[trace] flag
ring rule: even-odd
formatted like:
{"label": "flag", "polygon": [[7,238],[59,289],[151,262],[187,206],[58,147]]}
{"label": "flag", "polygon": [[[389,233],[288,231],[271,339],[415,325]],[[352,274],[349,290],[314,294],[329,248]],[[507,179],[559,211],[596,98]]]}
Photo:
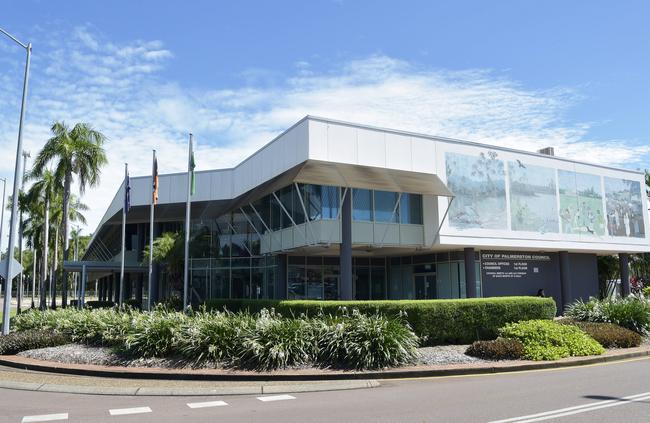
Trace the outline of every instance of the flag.
{"label": "flag", "polygon": [[158,198],[159,178],[158,173],[158,166],[156,154],[154,149],[153,156],[153,161],[152,180],[153,184],[152,189],[153,187],[152,196],[152,202],[153,204],[157,204]]}
{"label": "flag", "polygon": [[196,190],[195,177],[195,163],[193,146],[194,145],[190,144],[190,149],[191,153],[190,156],[190,161],[189,166],[191,178],[191,190],[189,194],[194,195]]}
{"label": "flag", "polygon": [[124,185],[125,187],[124,208],[125,212],[128,212],[130,209],[130,190],[131,192],[129,173],[128,175],[128,170],[126,170],[125,175],[125,181]]}

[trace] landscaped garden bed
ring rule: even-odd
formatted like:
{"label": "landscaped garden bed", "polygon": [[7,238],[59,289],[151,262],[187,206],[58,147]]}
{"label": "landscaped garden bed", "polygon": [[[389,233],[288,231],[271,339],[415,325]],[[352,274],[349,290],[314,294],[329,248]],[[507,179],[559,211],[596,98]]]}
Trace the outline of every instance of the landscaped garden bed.
{"label": "landscaped garden bed", "polygon": [[[265,371],[280,369],[309,369],[373,370],[392,367],[489,364],[492,360],[553,360],[573,356],[600,355],[608,348],[626,348],[640,345],[646,330],[637,314],[639,305],[608,305],[620,321],[640,330],[635,333],[601,317],[599,322],[583,321],[578,318],[594,314],[572,312],[572,318],[555,320],[547,316],[549,299],[499,299],[437,301],[356,302],[317,308],[306,302],[276,302],[282,313],[272,308],[251,312],[251,306],[232,312],[233,306],[195,312],[183,313],[160,307],[152,312],[114,309],[31,311],[14,318],[14,332],[0,339],[0,354],[17,354],[29,358],[65,363],[135,367],[206,368]],[[467,343],[457,342],[471,337],[466,329],[460,336],[451,336],[451,329],[458,326],[455,317],[479,329]],[[456,341],[438,345],[433,340],[452,339]],[[439,326],[427,326],[424,322],[437,322]],[[453,321],[442,320],[444,315]]]}

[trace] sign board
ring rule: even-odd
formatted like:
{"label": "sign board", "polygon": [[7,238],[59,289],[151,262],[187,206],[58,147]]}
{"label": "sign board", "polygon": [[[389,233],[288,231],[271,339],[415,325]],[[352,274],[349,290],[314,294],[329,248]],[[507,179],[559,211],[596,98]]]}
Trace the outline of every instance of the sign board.
{"label": "sign board", "polygon": [[508,252],[486,252],[481,254],[481,267],[483,275],[493,279],[522,279],[540,273],[540,269],[552,261],[550,254],[538,253]]}
{"label": "sign board", "polygon": [[[23,269],[21,264],[14,258],[12,257],[11,271],[12,273],[10,278],[8,279],[12,279],[16,276],[21,273]],[[0,262],[0,276],[6,280],[6,267],[7,263],[6,258],[1,261]]]}

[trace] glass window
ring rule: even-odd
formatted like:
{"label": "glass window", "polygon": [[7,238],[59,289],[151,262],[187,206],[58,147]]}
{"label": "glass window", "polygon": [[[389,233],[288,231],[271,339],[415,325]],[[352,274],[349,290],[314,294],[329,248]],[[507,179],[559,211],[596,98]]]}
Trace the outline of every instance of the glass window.
{"label": "glass window", "polygon": [[288,216],[292,214],[293,209],[292,200],[292,186],[288,186],[275,193],[283,204],[285,210],[281,210],[281,216],[282,228],[287,228],[292,226],[291,220]]}
{"label": "glass window", "polygon": [[288,299],[305,299],[305,265],[288,265],[288,276],[287,283],[288,295]]}
{"label": "glass window", "polygon": [[418,194],[413,194],[403,193],[400,202],[400,223],[407,224],[422,224],[422,196]]}
{"label": "glass window", "polygon": [[373,219],[372,194],[371,190],[359,189],[352,189],[353,197],[353,220],[366,221],[372,221]]}
{"label": "glass window", "polygon": [[273,195],[270,197],[271,215],[271,227],[270,225],[272,231],[276,231],[282,228],[282,224],[284,213],[281,208],[278,202]]}
{"label": "glass window", "polygon": [[354,273],[355,273],[354,284],[355,300],[370,300],[370,270],[369,266],[355,266]]}
{"label": "glass window", "polygon": [[337,219],[340,206],[339,188],[332,186],[322,186],[321,189],[322,213],[322,219]]}
{"label": "glass window", "polygon": [[371,291],[373,300],[382,300],[386,298],[385,285],[385,271],[384,267],[376,266],[371,266]]}
{"label": "glass window", "polygon": [[323,269],[323,275],[324,295],[326,300],[334,300],[338,299],[339,272],[339,268],[338,264],[329,264],[326,260]]}
{"label": "glass window", "polygon": [[323,299],[322,269],[322,265],[307,265],[305,274],[306,280],[306,298],[310,299],[319,300]]}
{"label": "glass window", "polygon": [[232,276],[232,289],[231,287],[232,298],[250,298],[250,268],[239,268],[237,269],[233,268],[231,272]]}
{"label": "glass window", "polygon": [[321,219],[322,213],[322,187],[318,185],[306,184],[298,184],[303,194],[303,199],[308,213],[308,217],[310,221],[318,220]]}
{"label": "glass window", "polygon": [[[379,191],[374,191],[374,211],[375,221],[380,222],[385,222],[398,223],[398,210],[396,209],[398,194],[393,192]],[[394,209],[396,213],[393,213]]]}
{"label": "glass window", "polygon": [[[305,199],[302,190],[297,190],[295,185],[292,185],[291,188],[293,200],[292,198],[292,217],[294,221],[297,225],[305,222],[305,215],[303,207],[303,203],[306,209],[306,203],[304,203]],[[302,196],[302,204],[301,200],[300,196]]]}

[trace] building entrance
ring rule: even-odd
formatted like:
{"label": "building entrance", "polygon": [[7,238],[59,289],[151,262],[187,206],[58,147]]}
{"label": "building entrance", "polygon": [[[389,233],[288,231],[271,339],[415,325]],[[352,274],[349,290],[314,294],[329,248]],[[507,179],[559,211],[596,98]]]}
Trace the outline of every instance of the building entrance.
{"label": "building entrance", "polygon": [[415,299],[436,299],[436,273],[422,273],[420,274],[414,274],[414,283]]}

